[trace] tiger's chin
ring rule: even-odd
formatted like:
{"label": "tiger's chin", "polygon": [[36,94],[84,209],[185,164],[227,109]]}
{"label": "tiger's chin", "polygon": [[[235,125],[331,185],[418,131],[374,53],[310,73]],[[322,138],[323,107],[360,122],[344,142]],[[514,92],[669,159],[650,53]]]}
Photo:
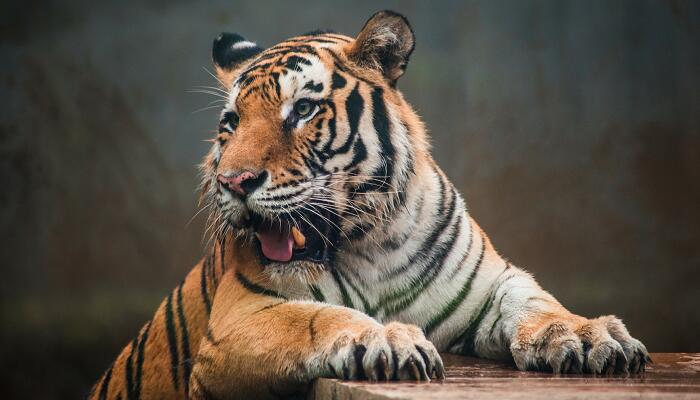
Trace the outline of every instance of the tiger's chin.
{"label": "tiger's chin", "polygon": [[265,266],[265,273],[275,285],[280,285],[287,284],[291,281],[295,281],[302,284],[310,284],[316,282],[328,268],[326,264],[301,260],[299,261],[292,261],[284,263],[272,262]]}

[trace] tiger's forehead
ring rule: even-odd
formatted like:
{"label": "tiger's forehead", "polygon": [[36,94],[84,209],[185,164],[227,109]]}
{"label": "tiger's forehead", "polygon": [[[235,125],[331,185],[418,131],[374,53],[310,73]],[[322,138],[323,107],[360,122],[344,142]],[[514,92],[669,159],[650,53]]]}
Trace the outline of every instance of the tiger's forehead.
{"label": "tiger's forehead", "polygon": [[343,48],[354,39],[340,35],[330,34],[321,35],[296,37],[278,44],[262,52],[240,73],[233,83],[230,94],[228,108],[235,109],[251,97],[273,104],[283,103],[287,100],[304,97],[309,97],[313,98],[323,96],[330,85],[331,78],[334,67]]}

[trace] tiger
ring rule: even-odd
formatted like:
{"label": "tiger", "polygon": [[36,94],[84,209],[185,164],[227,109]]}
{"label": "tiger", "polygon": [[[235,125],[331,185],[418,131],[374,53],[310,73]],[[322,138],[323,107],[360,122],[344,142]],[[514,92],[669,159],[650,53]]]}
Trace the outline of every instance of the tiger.
{"label": "tiger", "polygon": [[407,18],[388,9],[374,14],[354,38],[327,30],[302,34],[265,49],[237,34],[223,33],[213,41],[212,56],[217,79],[226,99],[210,149],[201,166],[202,175],[201,202],[211,209],[212,244],[206,255],[160,305],[153,318],[124,349],[91,390],[91,399],[139,399],[172,398],[207,399],[303,397],[317,377],[378,381],[428,381],[445,379],[445,369],[439,352],[510,361],[520,370],[550,371],[555,374],[641,374],[651,359],[643,343],[631,336],[622,321],[613,315],[589,319],[572,313],[538,285],[533,276],[500,255],[482,229],[469,214],[462,197],[432,157],[425,126],[397,86],[414,49],[415,37]]}

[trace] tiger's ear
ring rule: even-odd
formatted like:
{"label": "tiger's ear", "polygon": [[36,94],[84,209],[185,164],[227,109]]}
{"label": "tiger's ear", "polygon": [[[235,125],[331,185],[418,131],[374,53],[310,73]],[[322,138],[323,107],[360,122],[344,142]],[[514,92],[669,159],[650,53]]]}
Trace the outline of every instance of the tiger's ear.
{"label": "tiger's ear", "polygon": [[220,80],[228,86],[231,84],[232,76],[232,72],[245,61],[260,53],[263,50],[253,42],[248,41],[238,34],[234,33],[222,33],[213,41],[212,56],[215,66],[217,75]]}
{"label": "tiger's ear", "polygon": [[373,15],[366,23],[347,52],[348,58],[362,67],[367,67],[380,70],[393,86],[399,77],[404,73],[410,56],[415,46],[415,39],[414,34],[406,18],[402,15],[392,11],[384,10]]}

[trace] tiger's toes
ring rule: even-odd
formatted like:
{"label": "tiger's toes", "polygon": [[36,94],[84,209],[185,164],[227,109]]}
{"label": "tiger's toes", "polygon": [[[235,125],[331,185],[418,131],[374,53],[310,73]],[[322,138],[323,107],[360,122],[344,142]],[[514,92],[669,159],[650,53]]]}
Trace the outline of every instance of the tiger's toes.
{"label": "tiger's toes", "polygon": [[560,321],[554,321],[533,332],[529,330],[522,333],[511,345],[511,352],[518,369],[526,370],[546,371],[556,373],[581,373],[583,369],[584,357],[582,342],[576,334],[564,323]]}
{"label": "tiger's toes", "polygon": [[362,333],[358,339],[358,345],[356,349],[356,357],[358,362],[361,363],[361,370],[364,374],[359,378],[365,378],[371,381],[376,381],[389,380],[394,367],[391,348],[383,331],[383,327],[376,327],[378,328],[369,329]]}
{"label": "tiger's toes", "polygon": [[622,373],[638,374],[643,373],[647,364],[651,362],[647,349],[642,342],[632,337],[620,319],[613,316],[605,316],[590,320],[581,326],[578,330],[583,342],[586,356],[585,371],[597,374]]}
{"label": "tiger's toes", "polygon": [[358,379],[358,371],[356,357],[357,344],[354,338],[348,333],[341,333],[332,345],[327,362],[327,366],[333,377],[347,380]]}
{"label": "tiger's toes", "polygon": [[621,345],[613,338],[600,340],[592,344],[588,342],[584,342],[585,359],[584,366],[584,373],[603,374],[607,375],[612,374],[626,373],[628,362]]}
{"label": "tiger's toes", "polygon": [[349,333],[341,333],[331,347],[327,361],[327,368],[332,376],[340,379],[351,380],[358,380],[367,379],[371,381],[403,380],[422,381],[429,381],[434,377],[444,380],[444,365],[434,345],[428,341],[418,327],[396,323],[391,323],[385,327],[379,326],[367,329],[360,334],[354,336]]}
{"label": "tiger's toes", "polygon": [[400,380],[425,381],[429,381],[433,378],[444,379],[444,366],[441,357],[432,343],[426,339],[422,331],[418,327],[395,322],[386,325],[385,332],[391,348],[394,361],[394,368],[393,379]]}
{"label": "tiger's toes", "polygon": [[523,325],[511,345],[511,352],[518,368],[524,370],[550,371],[556,373],[626,374],[638,374],[644,372],[645,367],[651,360],[646,348],[641,342],[630,335],[622,321],[613,316],[605,316],[594,319],[572,318],[550,321],[541,325]]}

